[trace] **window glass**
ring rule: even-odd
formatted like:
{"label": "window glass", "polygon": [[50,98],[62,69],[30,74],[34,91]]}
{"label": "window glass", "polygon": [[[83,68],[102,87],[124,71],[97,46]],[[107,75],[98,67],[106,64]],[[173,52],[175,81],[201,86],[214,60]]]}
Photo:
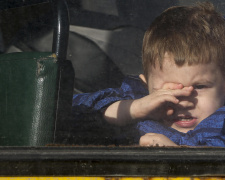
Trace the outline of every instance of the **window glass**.
{"label": "window glass", "polygon": [[[0,141],[2,146],[29,146],[74,145],[89,145],[120,146],[124,145],[138,146],[140,135],[136,123],[130,123],[125,126],[119,126],[109,123],[104,119],[103,114],[109,105],[108,101],[114,103],[123,90],[124,99],[129,99],[130,93],[133,87],[137,93],[135,100],[144,96],[140,94],[149,90],[143,84],[138,76],[144,73],[142,66],[142,45],[145,32],[154,19],[169,7],[176,6],[193,5],[197,1],[183,0],[146,0],[138,1],[122,0],[97,0],[93,1],[85,0],[69,0],[59,6],[67,6],[70,20],[68,36],[68,49],[67,44],[67,36],[59,35],[58,38],[64,38],[63,42],[57,40],[54,31],[61,24],[55,20],[57,11],[48,1],[14,2],[5,0],[0,11],[0,48],[2,63],[0,71],[2,75],[1,104],[2,113],[0,113],[2,120],[0,134]],[[58,43],[62,43],[61,47],[66,55],[66,59],[58,58],[51,49]],[[221,1],[210,1],[221,14],[225,15],[225,4]],[[200,95],[205,84],[191,84]],[[60,31],[64,31],[66,26],[63,21]],[[67,18],[67,12],[61,16],[62,20]],[[207,88],[214,83],[206,81]],[[85,92],[86,96],[77,96]],[[64,8],[58,11],[67,11]],[[76,101],[71,99],[76,96]],[[186,115],[183,119],[189,119]],[[113,95],[114,100],[110,99]]]}

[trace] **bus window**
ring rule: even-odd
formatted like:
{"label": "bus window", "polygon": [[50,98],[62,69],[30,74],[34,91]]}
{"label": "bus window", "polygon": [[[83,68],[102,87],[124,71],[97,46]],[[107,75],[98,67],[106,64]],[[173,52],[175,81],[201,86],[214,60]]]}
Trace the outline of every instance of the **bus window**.
{"label": "bus window", "polygon": [[[223,93],[222,76],[216,68],[222,68],[223,63],[215,67],[211,64],[211,59],[206,60],[202,57],[211,57],[210,52],[218,51],[217,57],[222,53],[217,43],[222,43],[222,38],[212,39],[214,48],[201,54],[204,67],[199,69],[197,61],[189,65],[171,63],[168,69],[164,68],[161,72],[159,63],[155,65],[161,73],[155,71],[159,78],[154,81],[154,87],[145,82],[149,81],[148,77],[140,74],[146,74],[142,61],[144,57],[142,53],[143,40],[146,31],[155,18],[167,9],[176,6],[190,6],[197,3],[195,1],[167,0],[150,1],[126,0],[98,0],[94,1],[84,0],[22,1],[17,2],[5,0],[1,2],[0,21],[0,81],[2,85],[0,89],[0,114],[1,118],[0,131],[0,172],[2,176],[29,177],[54,176],[59,179],[63,176],[69,178],[73,176],[101,179],[109,179],[113,176],[134,176],[146,179],[180,177],[184,179],[212,176],[222,179],[224,175],[224,147],[223,108],[213,116],[216,123],[208,123],[204,128],[206,132],[203,137],[202,129],[193,130],[200,124],[197,117],[189,113],[178,117],[172,124],[162,126],[140,118],[138,123],[118,124],[109,122],[104,116],[108,106],[123,99],[123,104],[117,105],[122,107],[117,115],[129,110],[132,102],[126,100],[141,99],[149,93],[160,89],[173,90],[173,96],[178,97],[179,102],[177,107],[193,108],[199,101],[196,97],[211,89],[216,90],[211,92]],[[157,142],[150,145],[145,144],[145,140],[160,133],[152,132],[147,128],[145,123],[156,129],[160,126],[163,133],[169,129],[168,133],[163,134],[163,142],[170,142],[163,144]],[[179,76],[165,76],[162,72],[179,73],[183,75],[178,67],[185,65],[186,71],[186,84],[179,84],[176,80]],[[224,2],[210,0],[216,9],[224,16]],[[222,100],[218,102],[211,99],[213,103],[213,108],[220,108]],[[171,102],[169,102],[167,112],[173,113],[178,109],[170,108]],[[201,72],[204,76],[204,82],[197,79]],[[191,102],[184,101],[185,97],[192,97]],[[192,42],[193,47],[197,47],[198,43]],[[207,102],[201,106],[208,108]],[[158,59],[162,54],[156,52]],[[170,82],[167,78],[175,78]],[[206,135],[211,137],[205,141]],[[175,147],[163,147],[176,145],[180,145]],[[215,99],[220,99],[213,93]],[[139,141],[145,147],[140,147]],[[200,131],[201,135],[195,138]],[[162,87],[157,87],[160,82]],[[25,118],[28,113],[30,118]]]}

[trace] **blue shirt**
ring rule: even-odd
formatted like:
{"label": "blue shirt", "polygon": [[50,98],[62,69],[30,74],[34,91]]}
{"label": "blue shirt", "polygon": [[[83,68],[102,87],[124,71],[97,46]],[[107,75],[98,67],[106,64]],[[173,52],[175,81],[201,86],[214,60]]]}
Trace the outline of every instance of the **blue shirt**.
{"label": "blue shirt", "polygon": [[[120,133],[121,138],[125,138],[126,136],[130,136],[134,141],[132,142],[138,143],[140,136],[141,136],[147,133],[157,133],[165,135],[175,143],[179,145],[198,146],[214,146],[225,147],[225,132],[224,127],[225,111],[225,107],[221,107],[220,109],[197,125],[196,128],[185,133],[180,132],[172,128],[165,126],[159,122],[151,120],[147,120],[139,122],[126,130],[124,131],[127,133]],[[92,116],[93,113],[100,112],[100,113],[104,111],[106,107],[115,102],[120,100],[133,99],[137,99],[148,95],[148,91],[143,82],[138,77],[134,76],[128,76],[122,83],[121,88],[110,88],[106,89],[93,93],[88,93],[78,94],[74,95],[73,100],[73,111],[76,115],[79,114],[84,114]]]}

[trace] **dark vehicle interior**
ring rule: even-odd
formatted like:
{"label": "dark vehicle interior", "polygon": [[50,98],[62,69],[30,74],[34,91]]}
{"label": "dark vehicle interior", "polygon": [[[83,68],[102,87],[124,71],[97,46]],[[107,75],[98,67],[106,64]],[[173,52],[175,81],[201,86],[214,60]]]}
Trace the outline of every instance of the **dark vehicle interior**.
{"label": "dark vehicle interior", "polygon": [[[138,75],[142,72],[141,55],[142,39],[145,31],[155,17],[167,8],[176,5],[188,5],[196,1],[168,0],[122,0],[99,0],[95,1],[83,0],[6,0],[0,2],[0,61],[4,59],[0,64],[1,81],[2,86],[0,93],[1,120],[0,125],[0,175],[12,175],[90,175],[94,176],[98,175],[111,176],[115,174],[119,175],[140,176],[185,176],[198,175],[202,176],[209,174],[219,176],[224,173],[225,168],[224,149],[199,148],[194,149],[146,148],[136,147],[130,139],[123,141],[116,137],[126,129],[111,126],[102,121],[101,115],[76,117],[76,113],[71,114],[72,94],[92,92],[109,87],[120,87],[123,78],[127,75]],[[225,15],[225,4],[222,0],[218,1],[211,1]],[[26,112],[29,107],[29,112],[37,112],[23,116],[20,112]],[[33,64],[27,61],[18,61],[22,59],[30,59]],[[30,70],[30,74],[23,76],[26,70]],[[185,163],[186,167],[182,170],[179,169]],[[55,68],[54,72],[48,69],[52,67]],[[14,95],[9,99],[9,92]],[[31,99],[25,102],[24,98]],[[80,127],[81,122],[85,125]],[[36,76],[40,72],[40,76]]]}
{"label": "dark vehicle interior", "polygon": [[[77,93],[94,92],[98,90],[110,87],[119,87],[123,79],[126,75],[138,75],[142,73],[141,54],[142,38],[147,27],[156,16],[165,9],[179,2],[173,1],[144,1],[140,2],[134,1],[115,1],[117,0],[103,1],[99,0],[94,3],[89,1],[84,0],[82,1],[67,1],[69,14],[69,34],[65,36],[65,30],[59,37],[64,40],[68,38],[68,51],[66,48],[66,42],[58,47],[59,52],[66,53],[66,57],[72,64],[75,74],[65,69],[67,78],[74,76],[74,86],[73,94]],[[2,5],[1,18],[1,52],[6,54],[16,52],[51,52],[55,41],[53,35],[54,27],[57,22],[54,21],[56,8],[51,6],[51,3],[46,1],[29,1],[21,2],[7,1]],[[126,142],[121,142],[115,137],[122,131],[126,130],[112,127],[102,121],[99,113],[94,117],[70,117],[61,111],[63,117],[67,116],[69,118],[62,118],[56,122],[60,130],[56,132],[54,143],[65,144],[74,144],[87,145],[91,144],[102,145],[133,144],[129,140]],[[74,121],[82,121],[79,123],[74,123]],[[82,122],[85,126],[79,126]],[[65,28],[65,23],[61,27]]]}

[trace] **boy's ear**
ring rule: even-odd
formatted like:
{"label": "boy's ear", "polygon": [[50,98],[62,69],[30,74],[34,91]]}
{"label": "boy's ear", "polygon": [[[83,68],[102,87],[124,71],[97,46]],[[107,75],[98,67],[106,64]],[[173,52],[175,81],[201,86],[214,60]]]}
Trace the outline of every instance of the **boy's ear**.
{"label": "boy's ear", "polygon": [[144,75],[142,74],[140,74],[139,77],[147,86],[147,81]]}

